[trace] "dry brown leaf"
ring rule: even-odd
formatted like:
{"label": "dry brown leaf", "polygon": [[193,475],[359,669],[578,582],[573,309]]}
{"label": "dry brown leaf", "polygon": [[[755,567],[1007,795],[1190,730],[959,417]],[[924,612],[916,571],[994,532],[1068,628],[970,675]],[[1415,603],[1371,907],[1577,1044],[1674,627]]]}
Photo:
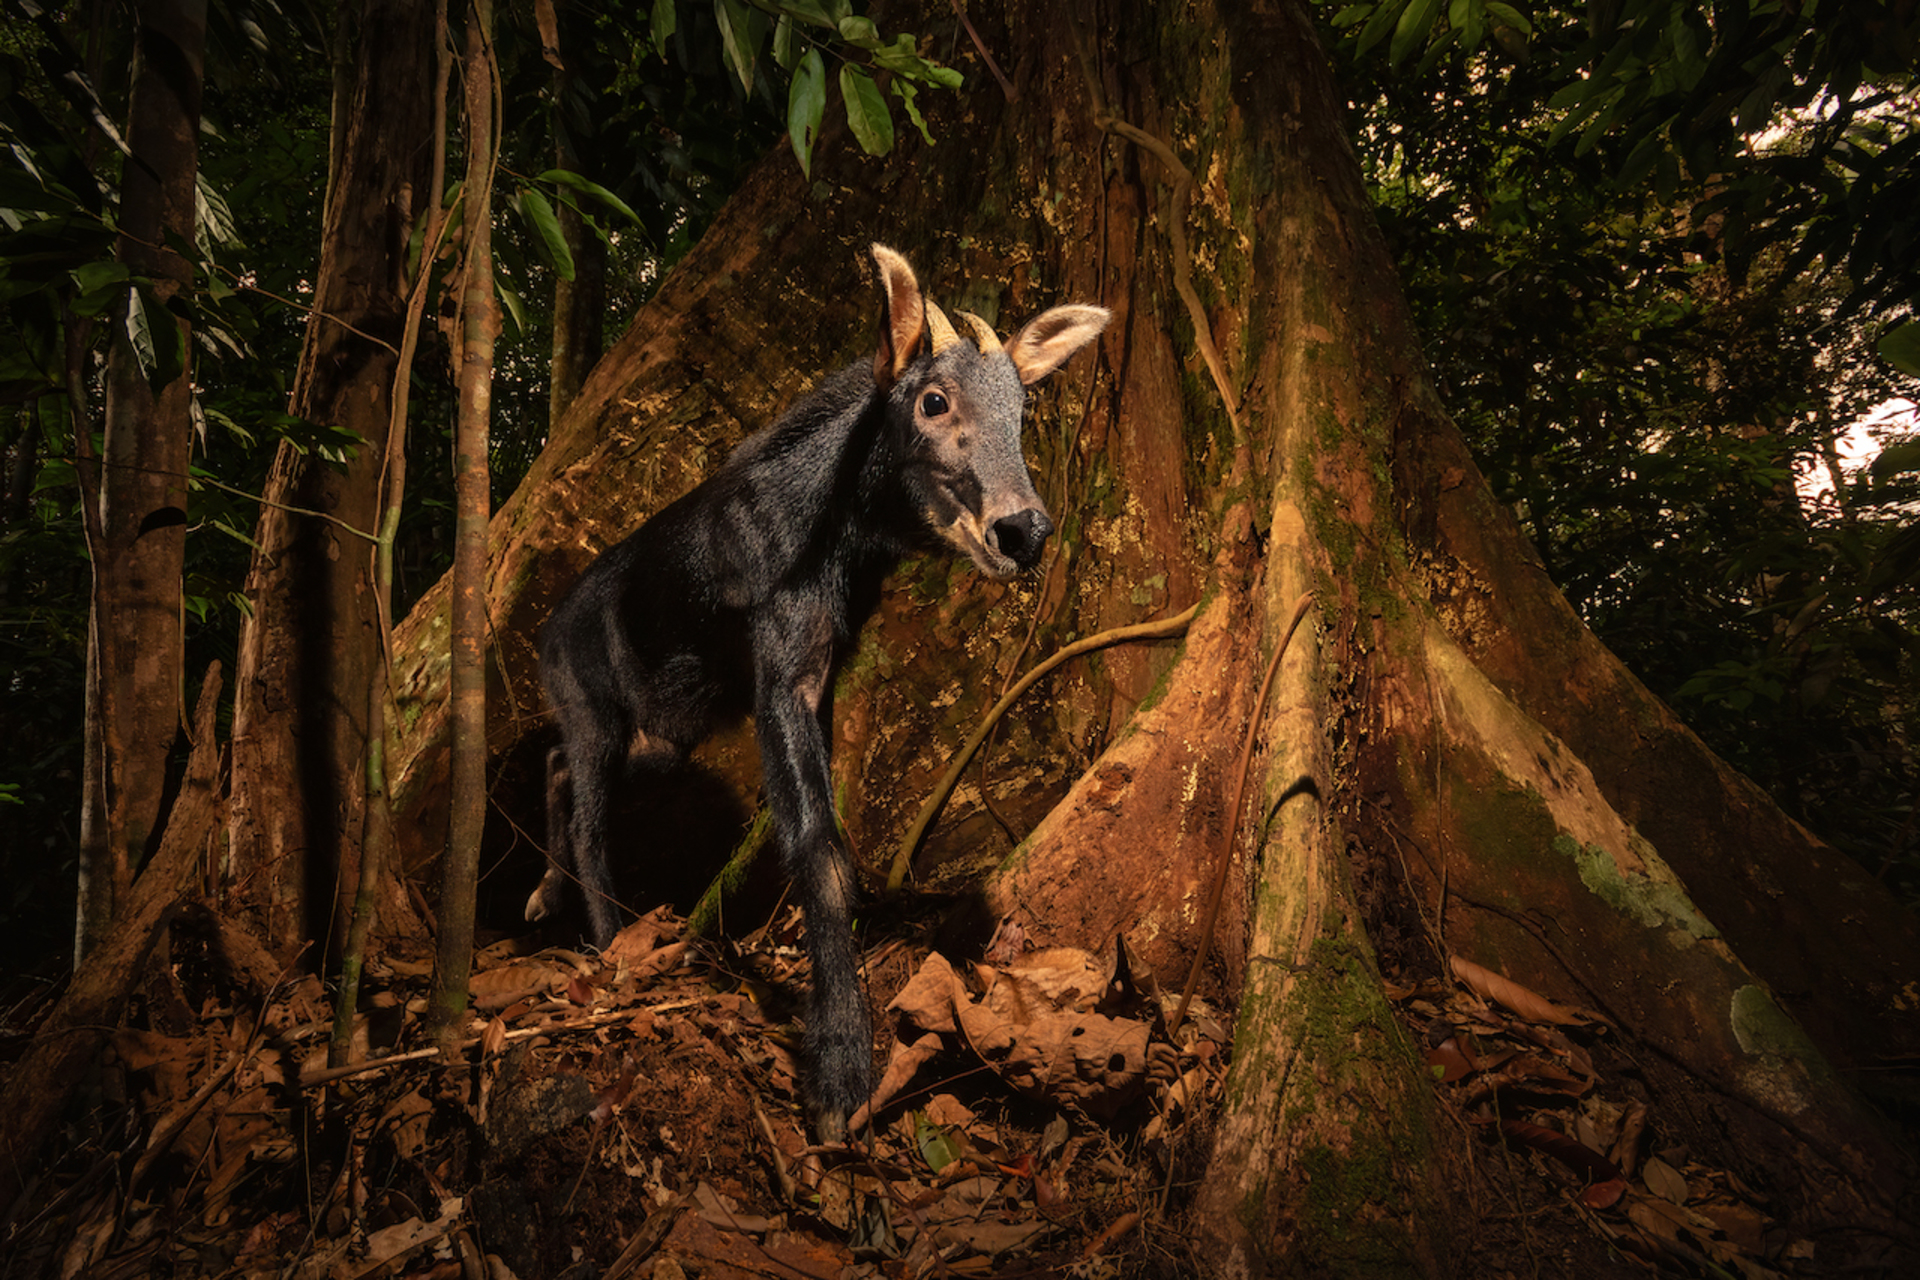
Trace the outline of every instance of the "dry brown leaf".
{"label": "dry brown leaf", "polygon": [[887,1007],[889,1012],[898,1013],[912,1025],[928,1032],[951,1033],[959,1030],[954,1011],[957,1004],[969,1002],[971,997],[963,982],[944,957],[936,952],[929,956]]}
{"label": "dry brown leaf", "polygon": [[[844,1245],[828,1242],[811,1235],[777,1232],[762,1240],[712,1226],[697,1211],[678,1214],[660,1249],[660,1258],[673,1257],[684,1275],[766,1277],[772,1280],[834,1280],[847,1271],[853,1258]],[[651,1273],[657,1277],[670,1273],[657,1268]]]}
{"label": "dry brown leaf", "polygon": [[682,924],[667,907],[660,907],[622,929],[609,944],[602,954],[603,961],[621,966],[640,962],[663,946],[677,939],[682,931]]}
{"label": "dry brown leaf", "polygon": [[1056,958],[1033,969],[998,971],[978,966],[990,986],[977,1001],[957,972],[937,953],[930,955],[888,1007],[904,1025],[926,1032],[961,1033],[970,1048],[1014,1088],[1033,1097],[1070,1100],[1104,1116],[1143,1094],[1150,1064],[1148,1024],[1075,1010],[1075,1005],[1096,1003],[1104,990],[1105,976],[1093,977],[1084,953],[1042,953]]}
{"label": "dry brown leaf", "polygon": [[402,1094],[386,1107],[375,1125],[376,1132],[384,1130],[395,1153],[403,1158],[411,1159],[425,1149],[433,1107],[429,1098],[417,1088]]}
{"label": "dry brown leaf", "polygon": [[539,959],[526,959],[473,973],[469,980],[469,990],[476,1008],[499,1008],[530,995],[545,993],[575,976],[570,968]]}
{"label": "dry brown leaf", "polygon": [[697,1183],[690,1195],[695,1212],[711,1225],[721,1230],[752,1234],[764,1234],[781,1225],[779,1221],[744,1211],[734,1199],[717,1191],[705,1181]]}
{"label": "dry brown leaf", "polygon": [[1508,1138],[1554,1158],[1585,1178],[1588,1183],[1581,1198],[1592,1207],[1605,1208],[1618,1201],[1627,1187],[1618,1170],[1605,1157],[1573,1138],[1536,1124],[1510,1120],[1501,1122],[1499,1131]]}
{"label": "dry brown leaf", "polygon": [[641,958],[630,963],[623,963],[618,976],[625,983],[640,983],[675,969],[683,961],[690,944],[684,941],[675,941],[656,947]]}
{"label": "dry brown leaf", "polygon": [[480,1046],[482,1059],[490,1058],[498,1054],[506,1045],[507,1029],[504,1018],[496,1016],[487,1023],[481,1035]]}
{"label": "dry brown leaf", "polygon": [[1533,1021],[1567,1025],[1583,1025],[1595,1020],[1590,1016],[1560,1005],[1497,973],[1458,956],[1452,956],[1449,965],[1457,978],[1482,997],[1500,1004],[1522,1017]]}
{"label": "dry brown leaf", "polygon": [[1450,1036],[1437,1045],[1428,1049],[1425,1054],[1426,1064],[1441,1083],[1449,1083],[1463,1078],[1477,1069],[1478,1064],[1459,1038]]}
{"label": "dry brown leaf", "polygon": [[1053,1008],[1090,1012],[1103,995],[1111,979],[1111,966],[1090,953],[1076,948],[1058,947],[1021,955],[1005,967],[1005,972],[1018,974],[1032,989],[1041,993]]}
{"label": "dry brown leaf", "polygon": [[951,1129],[966,1129],[976,1122],[975,1113],[951,1093],[939,1093],[928,1099],[925,1109],[928,1120],[934,1124]]}
{"label": "dry brown leaf", "polygon": [[856,1111],[850,1121],[850,1128],[855,1131],[865,1128],[874,1114],[884,1109],[912,1080],[922,1066],[939,1052],[943,1044],[939,1035],[929,1032],[908,1045],[898,1042],[894,1044],[889,1062],[869,1101]]}
{"label": "dry brown leaf", "polygon": [[1149,1032],[1146,1024],[1112,1019],[1095,1014],[1062,1013],[1022,1000],[1006,1000],[1005,1013],[982,1004],[970,1004],[958,1010],[962,1030],[972,1048],[1014,1088],[1033,1097],[1055,1097],[1075,1100],[1096,1115],[1108,1115],[1145,1092]]}
{"label": "dry brown leaf", "polygon": [[1159,1111],[1148,1123],[1142,1134],[1143,1140],[1151,1142],[1159,1138],[1171,1128],[1177,1125],[1181,1112],[1192,1108],[1205,1094],[1211,1079],[1203,1066],[1197,1066],[1189,1070],[1169,1087],[1160,1102]]}
{"label": "dry brown leaf", "polygon": [[1646,1161],[1641,1171],[1642,1178],[1648,1188],[1656,1194],[1677,1205],[1684,1205],[1690,1197],[1691,1190],[1686,1177],[1658,1156],[1652,1156]]}
{"label": "dry brown leaf", "polygon": [[1731,1243],[1744,1253],[1756,1256],[1763,1255],[1765,1248],[1765,1233],[1772,1224],[1772,1219],[1762,1211],[1752,1206],[1740,1203],[1711,1202],[1693,1207],[1696,1212],[1712,1221]]}
{"label": "dry brown leaf", "polygon": [[335,1280],[357,1280],[375,1273],[448,1235],[460,1225],[463,1201],[457,1197],[442,1202],[439,1215],[433,1222],[416,1217],[372,1233],[366,1238],[366,1251],[362,1257],[337,1261],[330,1271]]}

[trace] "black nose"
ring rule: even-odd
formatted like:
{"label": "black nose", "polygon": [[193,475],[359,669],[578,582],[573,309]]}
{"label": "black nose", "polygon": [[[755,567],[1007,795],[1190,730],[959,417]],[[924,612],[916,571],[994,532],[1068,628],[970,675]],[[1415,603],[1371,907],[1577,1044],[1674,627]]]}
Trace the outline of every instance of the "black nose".
{"label": "black nose", "polygon": [[1055,528],[1044,510],[1036,507],[1026,509],[994,522],[993,532],[999,551],[1012,560],[1023,570],[1032,568],[1039,558],[1046,540]]}

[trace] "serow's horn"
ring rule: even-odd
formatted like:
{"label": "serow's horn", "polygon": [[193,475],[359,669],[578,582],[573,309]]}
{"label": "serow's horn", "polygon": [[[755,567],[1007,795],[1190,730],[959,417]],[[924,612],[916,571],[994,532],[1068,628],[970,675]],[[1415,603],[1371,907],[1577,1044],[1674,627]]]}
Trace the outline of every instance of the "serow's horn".
{"label": "serow's horn", "polygon": [[991,355],[1003,350],[1001,341],[991,325],[975,314],[963,311],[958,313],[960,317],[969,327],[982,354]]}
{"label": "serow's horn", "polygon": [[939,307],[929,301],[926,305],[926,322],[930,337],[930,355],[938,356],[958,343],[959,338],[951,323]]}

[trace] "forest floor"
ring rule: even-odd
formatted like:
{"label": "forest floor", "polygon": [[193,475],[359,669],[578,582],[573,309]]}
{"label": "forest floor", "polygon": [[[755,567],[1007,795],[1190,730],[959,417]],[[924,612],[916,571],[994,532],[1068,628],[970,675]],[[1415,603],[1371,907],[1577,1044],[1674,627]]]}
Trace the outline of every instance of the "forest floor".
{"label": "forest floor", "polygon": [[[389,951],[372,967],[349,1067],[327,1068],[328,992],[311,976],[289,980],[252,936],[203,908],[183,911],[47,1160],[0,1229],[0,1277],[269,1277],[328,1280],[390,1275],[538,1280],[637,1277],[1206,1276],[1188,1224],[1227,1070],[1229,1019],[1200,1002],[1170,1043],[1165,1001],[1117,955],[1034,949],[1004,930],[981,963],[950,964],[908,923],[868,942],[866,978],[891,1050],[872,1124],[855,1147],[812,1144],[799,1100],[792,1021],[806,987],[795,912],[730,945],[694,939],[664,910],[635,923],[601,956],[499,940],[476,957],[474,1034],[457,1069],[421,1046],[428,961]],[[1659,1149],[1645,1107],[1604,1074],[1603,1032],[1485,971],[1392,989],[1465,1151],[1446,1191],[1461,1217],[1450,1274],[1554,1276],[1822,1274],[1811,1244],[1773,1222],[1738,1180]],[[7,1008],[5,1030],[16,1045],[47,1000]],[[1324,1269],[1366,1275],[1330,1256]]]}

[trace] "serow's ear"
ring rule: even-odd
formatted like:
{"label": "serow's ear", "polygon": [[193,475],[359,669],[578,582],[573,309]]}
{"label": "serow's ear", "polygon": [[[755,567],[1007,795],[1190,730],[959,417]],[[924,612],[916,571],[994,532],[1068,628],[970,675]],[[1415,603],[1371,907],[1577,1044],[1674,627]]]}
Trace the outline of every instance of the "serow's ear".
{"label": "serow's ear", "polygon": [[880,337],[874,360],[874,379],[876,386],[883,390],[890,388],[917,353],[926,326],[925,305],[914,273],[904,257],[886,246],[874,242],[870,251],[879,270],[885,296]]}
{"label": "serow's ear", "polygon": [[1112,317],[1106,308],[1082,304],[1070,304],[1053,308],[1034,318],[1005,347],[1024,385],[1031,385],[1056,369],[1081,348],[1097,338]]}

